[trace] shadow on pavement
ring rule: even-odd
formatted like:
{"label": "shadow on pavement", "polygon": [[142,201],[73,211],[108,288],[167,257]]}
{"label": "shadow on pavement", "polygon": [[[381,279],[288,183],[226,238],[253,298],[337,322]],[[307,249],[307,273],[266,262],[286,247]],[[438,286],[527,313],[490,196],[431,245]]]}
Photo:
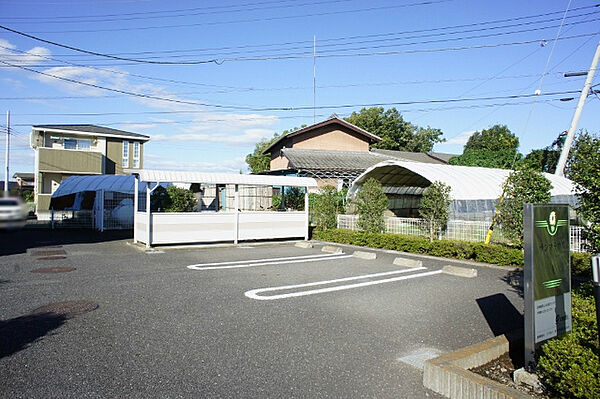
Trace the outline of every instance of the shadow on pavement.
{"label": "shadow on pavement", "polygon": [[523,366],[524,360],[523,332],[524,324],[524,318],[522,314],[508,299],[504,294],[497,294],[477,299],[477,303],[490,329],[495,336],[505,335],[509,342],[509,355],[514,365],[518,368]]}
{"label": "shadow on pavement", "polygon": [[83,243],[94,243],[110,241],[121,240],[134,237],[132,230],[123,230],[100,232],[89,229],[69,229],[61,230],[39,229],[20,229],[22,230],[0,231],[0,256],[10,255],[22,253],[26,253],[28,249],[33,248],[46,246],[76,244]]}
{"label": "shadow on pavement", "polygon": [[524,295],[523,276],[523,270],[514,270],[509,272],[504,276],[500,279],[509,285],[511,291],[517,293],[522,299]]}
{"label": "shadow on pavement", "polygon": [[24,349],[30,344],[57,328],[64,324],[67,319],[65,315],[53,313],[43,313],[23,316],[7,320],[0,321],[0,359],[13,354]]}

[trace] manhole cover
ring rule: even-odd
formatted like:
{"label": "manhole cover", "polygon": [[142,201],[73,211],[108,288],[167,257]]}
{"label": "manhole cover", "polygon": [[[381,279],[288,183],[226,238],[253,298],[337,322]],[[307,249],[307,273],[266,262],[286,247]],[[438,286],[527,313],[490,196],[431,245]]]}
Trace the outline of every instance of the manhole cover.
{"label": "manhole cover", "polygon": [[43,256],[62,255],[66,255],[65,251],[61,249],[56,249],[58,250],[35,250],[31,252],[32,257],[33,256]]}
{"label": "manhole cover", "polygon": [[68,272],[76,270],[76,268],[72,267],[62,267],[57,267],[39,268],[31,271],[31,272],[38,273],[57,273]]}
{"label": "manhole cover", "polygon": [[55,260],[66,259],[66,256],[44,256],[46,257],[41,257],[36,260]]}
{"label": "manhole cover", "polygon": [[94,302],[86,301],[65,301],[63,302],[57,302],[42,306],[32,311],[31,314],[53,313],[57,315],[61,315],[67,318],[71,318],[94,310],[98,308],[99,304]]}

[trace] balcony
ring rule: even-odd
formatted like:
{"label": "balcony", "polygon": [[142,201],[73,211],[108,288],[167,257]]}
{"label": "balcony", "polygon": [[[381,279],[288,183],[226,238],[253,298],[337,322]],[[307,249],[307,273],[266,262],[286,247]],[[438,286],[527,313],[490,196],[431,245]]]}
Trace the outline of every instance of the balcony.
{"label": "balcony", "polygon": [[44,148],[38,148],[39,154],[39,172],[65,172],[87,174],[101,174],[103,170],[102,164],[103,154],[99,152],[71,150],[67,150]]}

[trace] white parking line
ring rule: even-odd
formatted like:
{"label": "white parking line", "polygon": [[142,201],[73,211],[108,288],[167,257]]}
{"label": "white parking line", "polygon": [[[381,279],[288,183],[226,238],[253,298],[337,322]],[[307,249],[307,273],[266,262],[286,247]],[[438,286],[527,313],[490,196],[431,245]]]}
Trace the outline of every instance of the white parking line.
{"label": "white parking line", "polygon": [[214,270],[221,269],[244,268],[267,265],[273,265],[295,263],[309,262],[331,260],[348,258],[353,256],[342,253],[329,254],[325,254],[307,255],[290,257],[276,258],[269,258],[249,260],[239,261],[218,262],[214,263],[194,264],[186,267],[193,270]]}
{"label": "white parking line", "polygon": [[344,290],[356,288],[387,283],[391,282],[441,274],[441,270],[432,271],[403,276],[394,277],[385,279],[323,288],[275,295],[267,296],[258,295],[261,293],[307,287],[361,279],[384,276],[388,275],[406,273],[414,271],[427,269],[424,267],[416,267],[418,268],[405,269],[401,270],[350,277],[332,280],[320,281],[309,283],[293,285],[256,289],[245,292],[245,296],[252,299],[261,300],[271,300],[289,298]]}

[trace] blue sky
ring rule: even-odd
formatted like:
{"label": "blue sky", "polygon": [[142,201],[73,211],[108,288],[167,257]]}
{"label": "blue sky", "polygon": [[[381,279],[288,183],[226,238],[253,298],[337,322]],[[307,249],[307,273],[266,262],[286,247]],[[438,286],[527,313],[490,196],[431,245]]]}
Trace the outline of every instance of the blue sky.
{"label": "blue sky", "polygon": [[[313,123],[313,39],[316,35],[316,122],[336,113],[344,117],[366,105],[395,106],[410,123],[442,129],[446,143],[436,145],[435,151],[458,153],[471,133],[498,124],[506,124],[520,139],[522,153],[549,145],[561,131],[568,129],[578,98],[585,77],[563,78],[563,72],[588,70],[600,35],[600,8],[591,0],[556,1],[380,0],[255,0],[233,1],[37,0],[1,0],[0,25],[48,41],[108,56],[87,54],[0,29],[0,128],[5,129],[5,111],[10,109],[13,132],[10,173],[33,171],[33,153],[27,142],[32,124],[90,123],[150,135],[144,158],[146,168],[182,169],[228,172],[247,171],[244,159],[258,140],[291,127]],[[579,126],[597,134],[600,120],[599,97],[589,96]],[[576,97],[568,103],[559,99]],[[539,87],[542,95],[532,96]]]}

